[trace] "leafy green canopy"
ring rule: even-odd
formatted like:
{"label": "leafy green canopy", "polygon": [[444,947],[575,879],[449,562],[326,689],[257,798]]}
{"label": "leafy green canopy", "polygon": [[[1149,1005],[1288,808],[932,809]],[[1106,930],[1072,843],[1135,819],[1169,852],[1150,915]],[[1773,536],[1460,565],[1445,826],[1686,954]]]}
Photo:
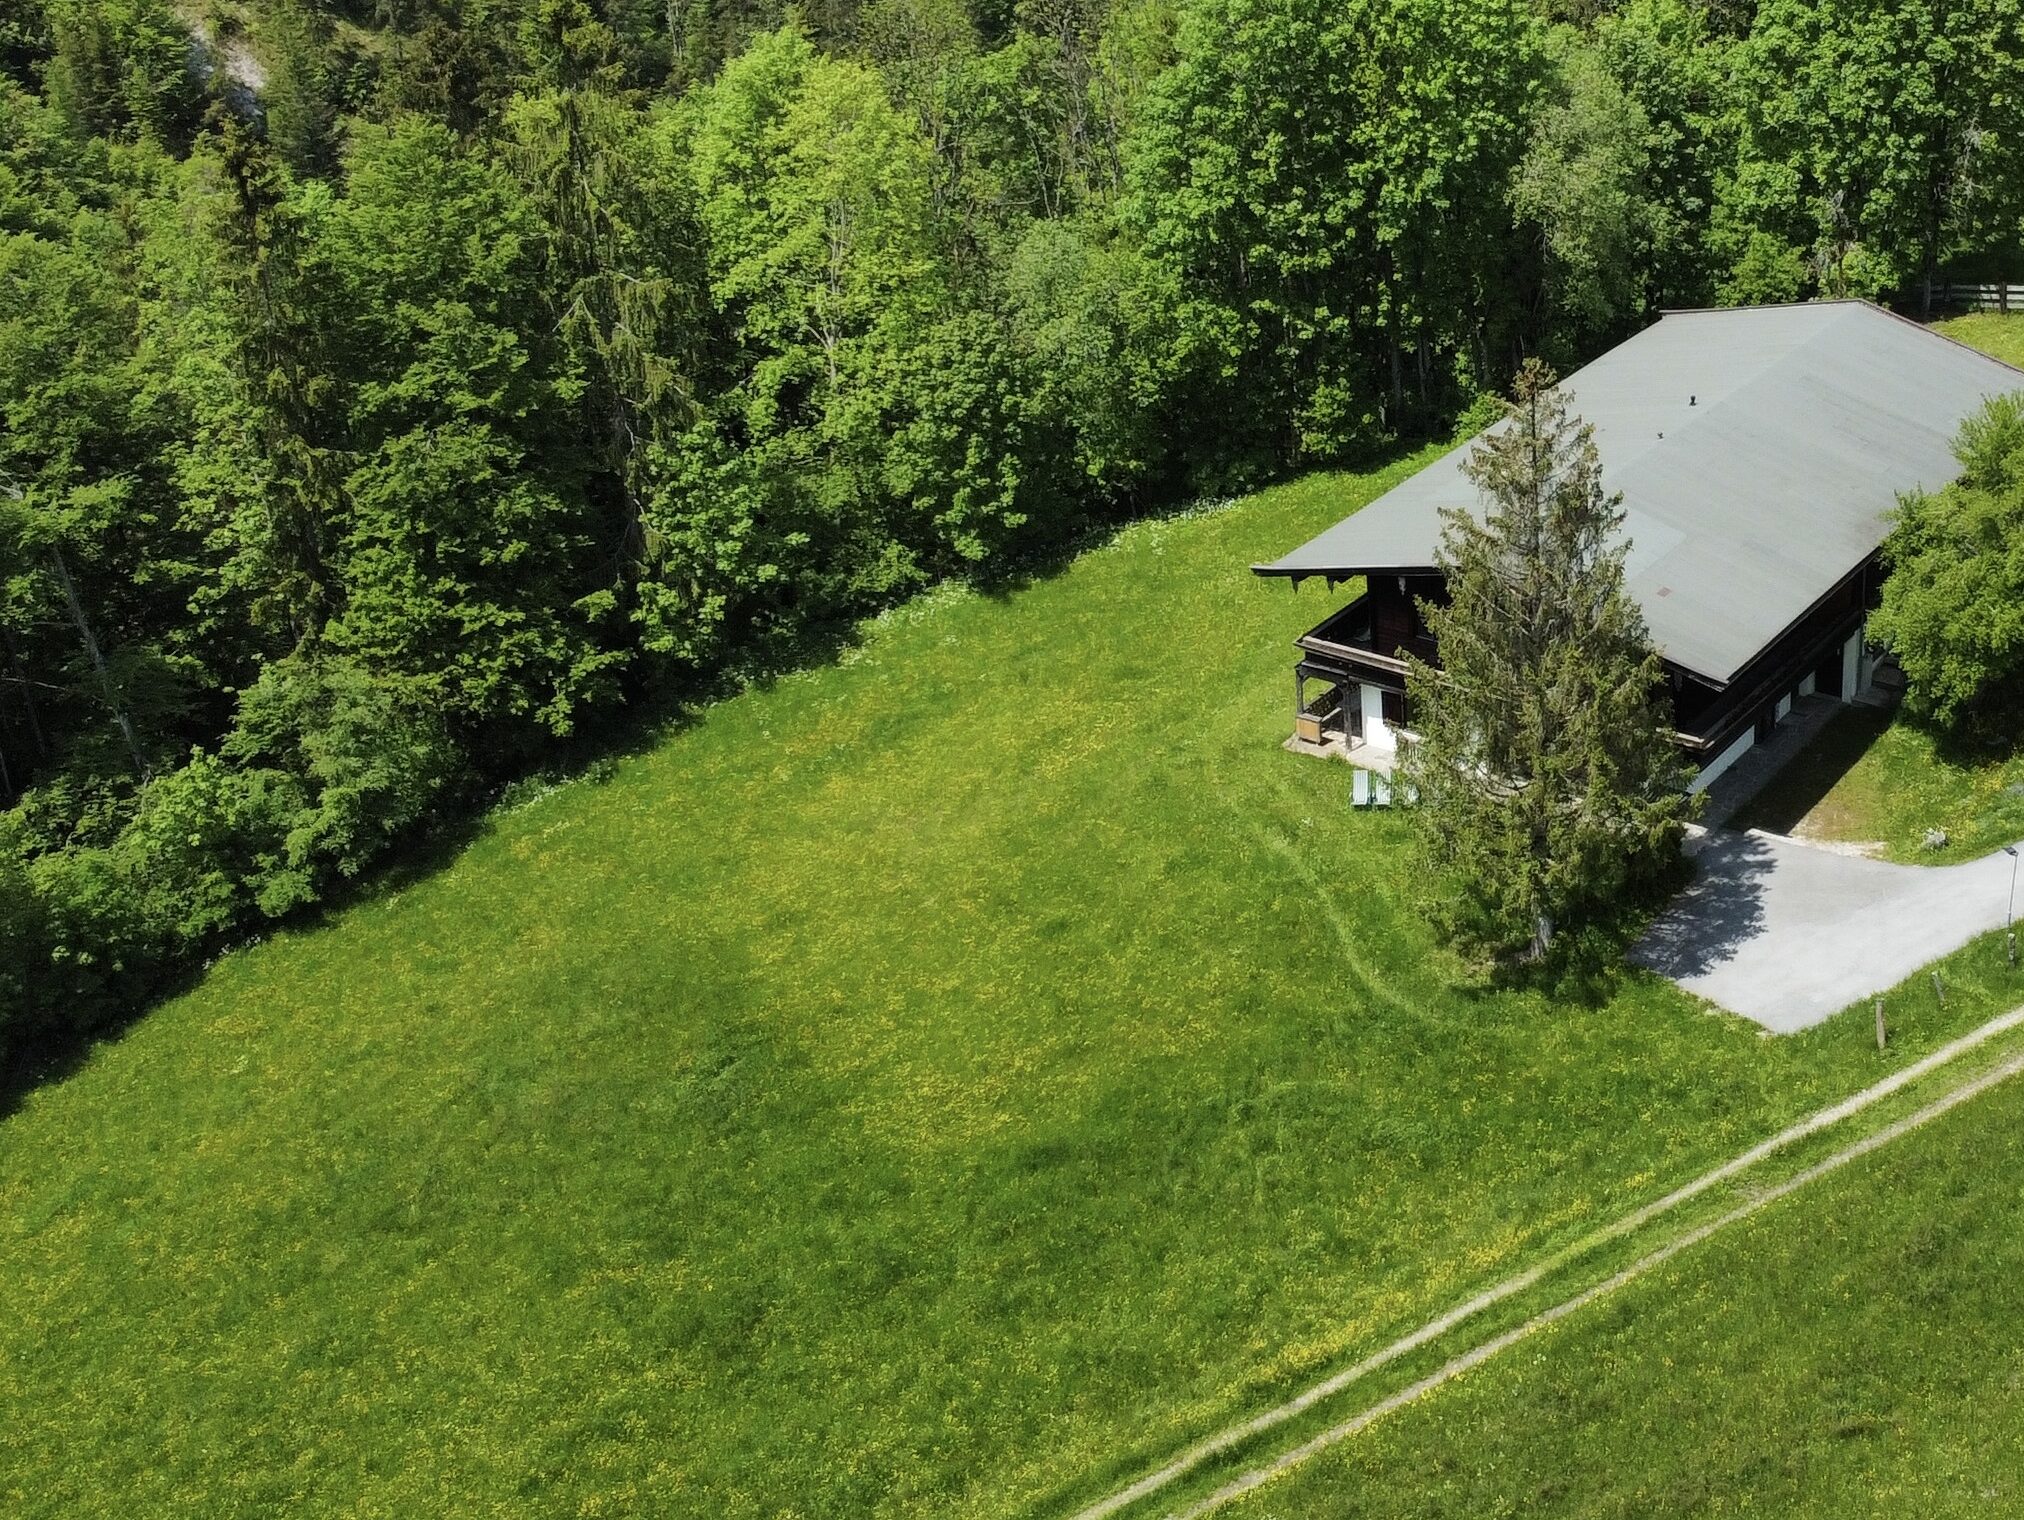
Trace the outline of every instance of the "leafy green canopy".
{"label": "leafy green canopy", "polygon": [[1178,285],[1180,341],[1223,419],[1220,441],[1268,460],[1333,458],[1396,434],[1404,419],[1474,389],[1489,369],[1479,330],[1496,301],[1488,288],[1511,236],[1502,200],[1540,81],[1539,35],[1529,8],[1515,0],[1350,0],[1200,0],[1181,12],[1177,64],[1153,85],[1132,165],[1131,221]]}
{"label": "leafy green canopy", "polygon": [[[7,35],[40,91],[0,83],[0,785],[8,890],[34,899],[15,919],[37,975],[0,986],[0,1021],[92,1025],[222,938],[312,903],[464,792],[499,780],[648,691],[678,691],[735,660],[765,660],[942,576],[991,574],[1062,541],[1162,470],[1160,308],[1144,261],[1093,225],[1036,221],[1024,195],[1064,214],[1108,185],[1141,49],[1099,58],[1096,17],[1064,15],[1045,49],[919,55],[939,23],[896,4],[883,13],[927,78],[917,99],[868,65],[826,53],[800,24],[765,33],[680,101],[651,98],[630,21],[579,0],[488,9],[507,53],[459,55],[489,78],[421,79],[449,22],[393,7],[385,48],[358,55],[361,17],[290,3],[261,12],[261,30],[184,33],[174,12],[137,3],[100,12],[64,5]],[[164,28],[212,69],[203,120],[136,117],[124,81],[154,66]],[[1077,125],[1055,134],[1022,91],[1073,56]]]}
{"label": "leafy green canopy", "polygon": [[1909,493],[1902,501],[1883,552],[1889,575],[1869,633],[1895,653],[1907,677],[1907,698],[1914,711],[1943,727],[2015,736],[2024,699],[2024,392],[1994,398],[1963,424],[1954,446],[1962,475],[1942,491]]}
{"label": "leafy green canopy", "polygon": [[1528,148],[1511,177],[1510,202],[1522,225],[1537,227],[1542,292],[1556,312],[1563,340],[1574,345],[1584,334],[1605,332],[1642,302],[1638,253],[1657,214],[1645,195],[1651,125],[1642,108],[1610,73],[1600,52],[1570,29],[1558,29],[1548,38],[1551,73],[1548,97],[1539,113]]}
{"label": "leafy green canopy", "polygon": [[2018,218],[2024,202],[2024,11],[2016,0],[1948,0],[1937,4],[1882,0],[1765,0],[1735,58],[1733,90],[1742,143],[1723,221],[1737,262],[1728,290],[1731,300],[1790,299],[1812,289],[1828,295],[1877,296],[1914,283],[1929,309],[1932,283],[1951,253],[2017,248]]}
{"label": "leafy green canopy", "polygon": [[1791,0],[1528,5],[1521,0],[820,0],[455,0],[20,0],[0,8],[0,800],[5,883],[37,974],[0,985],[0,1018],[88,1024],[226,939],[315,900],[399,839],[648,699],[665,703],[826,645],[846,623],[940,579],[1014,576],[1123,514],[1244,479],[1433,435],[1531,353],[1574,364],[1668,305],[1895,288],[1914,301],[1949,266],[2014,275],[2024,250],[2019,1]]}
{"label": "leafy green canopy", "polygon": [[1690,809],[1687,768],[1672,743],[1662,666],[1624,584],[1621,498],[1605,495],[1593,432],[1569,412],[1549,370],[1534,361],[1520,371],[1508,420],[1479,439],[1466,465],[1487,503],[1483,521],[1454,508],[1446,511],[1438,558],[1450,600],[1424,609],[1441,657],[1439,667],[1414,659],[1408,675],[1414,733],[1403,748],[1403,776],[1419,797],[1415,817],[1427,859],[1438,879],[1437,915],[1454,944],[1471,959],[1498,966],[1547,956],[1560,929],[1582,923],[1658,873],[1673,856]]}

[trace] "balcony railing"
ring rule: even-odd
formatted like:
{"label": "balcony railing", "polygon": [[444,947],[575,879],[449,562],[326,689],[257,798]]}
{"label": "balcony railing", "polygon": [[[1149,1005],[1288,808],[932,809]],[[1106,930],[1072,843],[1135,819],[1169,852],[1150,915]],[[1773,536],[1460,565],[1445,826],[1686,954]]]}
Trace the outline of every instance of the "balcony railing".
{"label": "balcony railing", "polygon": [[1365,667],[1396,676],[1403,675],[1407,667],[1404,656],[1409,653],[1431,664],[1435,660],[1435,642],[1424,635],[1415,635],[1394,643],[1393,648],[1381,648],[1377,637],[1371,596],[1365,593],[1295,640],[1299,648],[1324,660]]}

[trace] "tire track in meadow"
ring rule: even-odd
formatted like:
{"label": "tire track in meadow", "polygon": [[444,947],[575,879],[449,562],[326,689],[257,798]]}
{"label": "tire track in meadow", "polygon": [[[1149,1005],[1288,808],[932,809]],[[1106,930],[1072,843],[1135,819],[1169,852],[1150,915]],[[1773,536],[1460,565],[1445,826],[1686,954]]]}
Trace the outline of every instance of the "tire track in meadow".
{"label": "tire track in meadow", "polygon": [[[1371,1374],[1434,1341],[1480,1313],[1535,1286],[1553,1272],[1605,1244],[1620,1239],[1705,1192],[1735,1178],[1780,1151],[1851,1118],[2003,1034],[2024,1025],[2024,1005],[1992,1019],[1876,1083],[1802,1119],[1677,1188],[1603,1226],[1450,1309],[1360,1361],[1317,1382],[1281,1404],[1215,1432],[1136,1481],[1075,1513],[1073,1520],[1104,1520],[1160,1491],[1213,1458],[1291,1420]],[[1633,1281],[1681,1252],[2024,1071],[2024,1052],[1961,1084],[1911,1114],[1860,1139],[1714,1219],[1682,1233],[1619,1272],[1457,1356],[1433,1372],[1274,1459],[1249,1470],[1172,1519],[1192,1520],[1249,1492],[1408,1403],[1486,1361],[1518,1341]],[[1267,836],[1266,843],[1286,854],[1305,881],[1309,876],[1288,846]]]}

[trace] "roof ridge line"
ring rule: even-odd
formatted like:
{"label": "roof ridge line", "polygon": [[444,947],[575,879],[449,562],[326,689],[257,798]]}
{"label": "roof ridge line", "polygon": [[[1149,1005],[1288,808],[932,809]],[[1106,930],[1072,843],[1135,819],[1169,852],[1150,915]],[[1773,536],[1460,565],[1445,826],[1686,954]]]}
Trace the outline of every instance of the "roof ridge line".
{"label": "roof ridge line", "polygon": [[1876,306],[1877,310],[1891,319],[1905,324],[1920,332],[1961,349],[2024,377],[2024,368],[2011,363],[1939,330],[1936,326],[1918,321],[1882,306]]}
{"label": "roof ridge line", "polygon": [[1758,303],[1749,305],[1660,308],[1660,320],[1672,316],[1724,314],[1807,307],[1848,306],[1864,308],[1930,337],[1952,345],[1998,366],[2024,377],[2024,366],[2014,364],[1940,330],[1934,324],[1917,320],[1875,301],[1858,296],[1795,301]]}
{"label": "roof ridge line", "polygon": [[1679,315],[1744,313],[1769,310],[1851,305],[1868,307],[1891,314],[1877,303],[1858,297],[1838,297],[1817,299],[1753,303],[1748,304],[1677,307],[1661,307],[1660,317]]}

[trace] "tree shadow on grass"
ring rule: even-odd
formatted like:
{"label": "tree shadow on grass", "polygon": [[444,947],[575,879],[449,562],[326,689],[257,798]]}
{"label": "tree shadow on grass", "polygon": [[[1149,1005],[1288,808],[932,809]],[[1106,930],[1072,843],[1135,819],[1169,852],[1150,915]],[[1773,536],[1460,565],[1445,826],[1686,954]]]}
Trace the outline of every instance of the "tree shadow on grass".
{"label": "tree shadow on grass", "polygon": [[[152,1009],[196,986],[219,957],[277,934],[311,928],[358,904],[420,884],[450,865],[489,827],[496,813],[565,785],[609,781],[622,761],[651,753],[697,721],[710,706],[750,691],[767,691],[788,677],[836,664],[866,640],[868,621],[887,607],[864,605],[826,618],[782,622],[786,631],[748,640],[715,670],[634,688],[624,708],[580,733],[471,783],[441,803],[433,817],[358,877],[332,883],[318,901],[280,920],[258,922],[217,940],[189,964],[156,974],[123,999],[119,1011],[86,1028],[48,1027],[12,1031],[0,1052],[0,1121],[16,1112],[37,1088],[62,1081],[80,1069],[98,1046],[119,1041]],[[1136,499],[1093,514],[1078,530],[983,567],[959,583],[998,603],[1061,574],[1079,558],[1143,523],[1176,518],[1296,478],[1307,471],[1263,470],[1193,494],[1174,481],[1161,482]],[[1425,446],[1426,439],[1412,437],[1334,467],[1364,471],[1381,469]],[[939,586],[929,584],[916,594],[931,595]]]}
{"label": "tree shadow on grass", "polygon": [[1545,962],[1505,967],[1457,987],[1465,997],[1487,997],[1509,991],[1530,991],[1558,1003],[1594,1012],[1611,1002],[1630,979],[1650,971],[1676,981],[1700,975],[1728,961],[1765,927],[1769,876],[1775,862],[1774,850],[1761,836],[1721,832],[1707,836],[1694,855],[1675,856],[1651,880],[1594,909],[1583,921],[1564,926]]}
{"label": "tree shadow on grass", "polygon": [[279,919],[253,921],[211,942],[187,964],[154,969],[146,979],[114,986],[115,1009],[84,1026],[43,1024],[10,1030],[0,1048],[0,1122],[17,1113],[34,1090],[64,1081],[81,1069],[100,1046],[118,1043],[153,1010],[198,986],[220,958],[276,936],[317,927],[360,904],[405,891],[448,868],[507,810],[572,784],[601,785],[614,777],[621,761],[650,753],[693,724],[709,706],[750,689],[765,689],[790,673],[835,663],[861,636],[859,622],[839,618],[749,651],[737,662],[702,676],[636,691],[624,708],[584,731],[452,789],[425,819],[358,875],[328,882],[316,900]]}
{"label": "tree shadow on grass", "polygon": [[981,568],[965,583],[982,595],[998,602],[1067,571],[1079,557],[1106,546],[1124,532],[1145,524],[1202,514],[1317,473],[1338,472],[1373,474],[1404,460],[1436,441],[1435,435],[1415,433],[1335,460],[1272,468],[1255,462],[1191,486],[1176,480],[1166,481],[1109,510],[1092,515],[1076,532],[1008,556]]}
{"label": "tree shadow on grass", "polygon": [[1551,952],[1543,961],[1507,963],[1487,972],[1460,971],[1455,988],[1465,998],[1487,998],[1510,992],[1532,992],[1560,1004],[1595,1011],[1615,999],[1641,963],[1638,952],[1657,921],[1670,912],[1679,895],[1693,888],[1697,876],[1691,859],[1674,853],[1649,876],[1559,927]]}
{"label": "tree shadow on grass", "polygon": [[1755,828],[1777,834],[1790,834],[1814,811],[1864,756],[1893,721],[1889,710],[1854,705],[1837,713],[1737,813],[1726,826],[1733,830]]}
{"label": "tree shadow on grass", "polygon": [[1994,693],[1963,720],[1949,726],[1907,715],[1907,720],[1931,740],[1936,757],[1947,764],[1967,771],[2002,763],[2024,751],[2024,681],[2007,683],[2001,691]]}
{"label": "tree shadow on grass", "polygon": [[397,844],[388,855],[355,878],[341,879],[329,886],[318,901],[280,919],[265,921],[220,939],[192,963],[156,974],[115,1012],[86,1027],[45,1025],[10,1031],[7,1044],[0,1048],[0,1122],[17,1113],[34,1091],[74,1076],[100,1047],[118,1043],[153,1010],[198,986],[220,958],[281,934],[313,927],[366,901],[397,892],[425,880],[452,863],[489,825],[491,807],[447,810],[441,821]]}

